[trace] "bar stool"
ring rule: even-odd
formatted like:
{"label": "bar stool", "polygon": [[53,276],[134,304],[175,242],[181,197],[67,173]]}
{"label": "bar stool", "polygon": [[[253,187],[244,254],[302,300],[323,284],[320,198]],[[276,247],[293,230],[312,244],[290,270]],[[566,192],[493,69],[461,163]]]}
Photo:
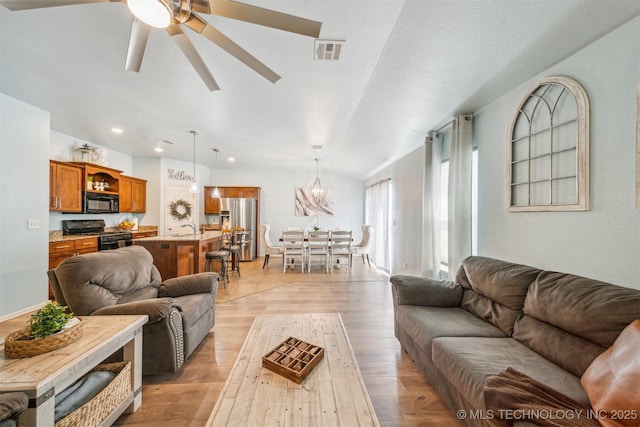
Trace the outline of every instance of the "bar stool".
{"label": "bar stool", "polygon": [[231,253],[232,259],[231,271],[236,271],[239,277],[240,277],[240,246],[238,245],[232,245],[224,249],[227,251]]}
{"label": "bar stool", "polygon": [[240,278],[240,252],[241,248],[238,244],[238,230],[234,230],[230,235],[223,235],[223,245],[221,248],[221,250],[230,252],[231,256],[231,271],[236,271]]}
{"label": "bar stool", "polygon": [[221,260],[221,265],[220,276],[223,280],[224,286],[225,289],[229,280],[228,275],[227,266],[227,262],[230,252],[225,250],[221,250],[219,251],[210,251],[206,253],[205,258],[206,258],[205,269],[207,271],[213,271],[213,260]]}

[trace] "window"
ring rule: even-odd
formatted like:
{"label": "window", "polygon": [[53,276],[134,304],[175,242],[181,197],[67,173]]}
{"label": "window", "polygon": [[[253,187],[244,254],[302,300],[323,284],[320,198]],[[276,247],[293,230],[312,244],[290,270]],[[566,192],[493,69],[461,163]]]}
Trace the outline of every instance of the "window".
{"label": "window", "polygon": [[588,165],[588,149],[589,109],[587,96],[583,88],[574,80],[564,77],[547,77],[537,82],[532,89],[523,99],[512,121],[509,132],[507,163],[508,179],[507,183],[508,211],[514,211],[588,210],[588,188],[589,184]]}
{"label": "window", "polygon": [[390,217],[391,207],[391,179],[385,179],[368,186],[365,190],[365,223],[373,225],[374,231],[371,236],[370,253],[370,258],[377,268],[390,273],[391,259]]}

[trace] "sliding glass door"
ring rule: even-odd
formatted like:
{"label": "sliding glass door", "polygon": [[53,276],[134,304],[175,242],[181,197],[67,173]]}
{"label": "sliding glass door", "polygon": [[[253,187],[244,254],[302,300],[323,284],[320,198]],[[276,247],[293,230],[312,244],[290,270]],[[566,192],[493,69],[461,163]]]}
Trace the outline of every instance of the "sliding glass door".
{"label": "sliding glass door", "polygon": [[368,186],[365,190],[365,223],[374,227],[371,239],[370,252],[370,260],[380,269],[390,273],[391,259],[390,219],[391,195],[391,179],[386,179]]}

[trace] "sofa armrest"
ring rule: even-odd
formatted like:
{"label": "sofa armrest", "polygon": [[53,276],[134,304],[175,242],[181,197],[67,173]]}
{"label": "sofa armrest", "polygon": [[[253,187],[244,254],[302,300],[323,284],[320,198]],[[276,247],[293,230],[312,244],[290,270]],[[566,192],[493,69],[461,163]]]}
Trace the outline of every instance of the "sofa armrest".
{"label": "sofa armrest", "polygon": [[429,306],[452,307],[459,306],[463,295],[463,287],[457,283],[449,281],[440,281],[433,279],[422,277],[403,275],[395,275],[390,278],[393,289],[393,295],[396,300],[396,305],[408,305]]}
{"label": "sofa armrest", "polygon": [[157,322],[169,316],[172,310],[182,311],[182,307],[178,301],[172,298],[155,298],[151,299],[137,301],[103,307],[91,313],[91,315],[149,315],[149,323]]}
{"label": "sofa armrest", "polygon": [[163,282],[159,289],[159,297],[175,297],[203,293],[214,294],[217,288],[219,275],[214,272],[207,272],[205,273],[199,273],[183,276],[168,279]]}

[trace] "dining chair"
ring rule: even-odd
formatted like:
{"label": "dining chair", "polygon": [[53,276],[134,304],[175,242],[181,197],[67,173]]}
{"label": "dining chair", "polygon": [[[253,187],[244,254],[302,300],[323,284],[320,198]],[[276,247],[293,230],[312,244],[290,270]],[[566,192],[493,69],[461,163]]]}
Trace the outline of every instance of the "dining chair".
{"label": "dining chair", "polygon": [[370,269],[371,267],[369,256],[370,247],[371,243],[371,237],[373,230],[373,225],[362,225],[362,237],[361,241],[356,244],[352,245],[352,253],[355,254],[362,255],[363,265],[365,261],[365,257]]}
{"label": "dining chair", "polygon": [[317,258],[319,264],[324,264],[326,273],[328,273],[330,264],[329,240],[330,236],[329,231],[309,231],[307,242],[307,251],[306,255],[307,259],[307,271],[310,273],[312,261]]}
{"label": "dining chair", "polygon": [[330,246],[330,254],[331,264],[339,263],[340,259],[346,260],[346,264],[349,272],[351,272],[352,262],[351,264],[352,256],[352,250],[351,246],[352,236],[352,231],[340,230],[332,230],[330,237],[331,241]]}
{"label": "dining chair", "polygon": [[275,244],[271,242],[270,237],[270,224],[260,224],[260,231],[262,252],[264,256],[263,269],[269,265],[270,255],[278,255],[283,257],[283,266],[284,264],[284,249],[282,244]]}
{"label": "dining chair", "polygon": [[305,251],[306,253],[304,238],[304,231],[283,230],[281,239],[283,243],[283,256],[284,260],[283,265],[283,273],[286,272],[287,265],[295,266],[296,262],[299,262],[301,267],[301,272],[304,273],[305,259]]}

